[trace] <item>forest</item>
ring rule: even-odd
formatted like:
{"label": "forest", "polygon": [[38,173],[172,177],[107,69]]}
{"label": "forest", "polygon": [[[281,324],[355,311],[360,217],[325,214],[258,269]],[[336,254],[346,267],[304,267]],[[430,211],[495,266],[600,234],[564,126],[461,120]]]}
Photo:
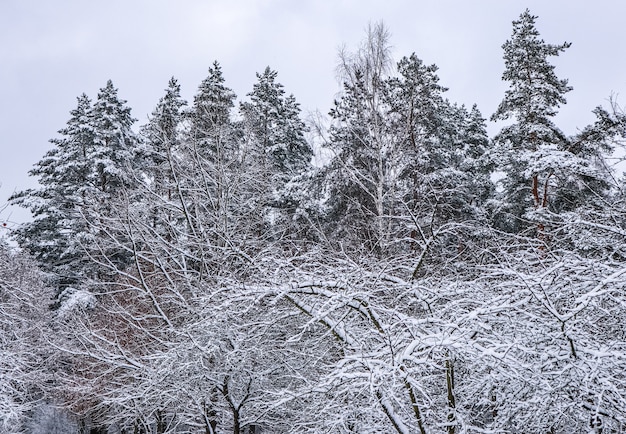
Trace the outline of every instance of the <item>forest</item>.
{"label": "forest", "polygon": [[[626,182],[615,166],[625,158],[626,115],[615,102],[594,109],[595,121],[570,135],[559,128],[555,119],[572,87],[556,74],[553,60],[571,45],[546,43],[536,29],[536,16],[526,9],[513,24],[511,36],[503,45],[505,94],[493,115],[449,101],[434,66],[411,54],[398,60],[391,57],[389,32],[383,24],[371,25],[360,45],[340,52],[338,72],[343,86],[324,120],[305,120],[295,97],[279,83],[277,70],[265,69],[242,100],[228,87],[219,62],[213,63],[190,103],[182,99],[178,82],[172,77],[146,124],[136,127],[130,109],[109,80],[93,99],[83,94],[50,149],[30,171],[40,187],[14,193],[8,203],[29,209],[34,219],[10,231],[10,240],[0,241],[0,431],[4,433],[162,434],[379,433],[419,434],[504,433],[624,433],[626,429]],[[496,122],[500,132],[489,138],[486,122]]]}

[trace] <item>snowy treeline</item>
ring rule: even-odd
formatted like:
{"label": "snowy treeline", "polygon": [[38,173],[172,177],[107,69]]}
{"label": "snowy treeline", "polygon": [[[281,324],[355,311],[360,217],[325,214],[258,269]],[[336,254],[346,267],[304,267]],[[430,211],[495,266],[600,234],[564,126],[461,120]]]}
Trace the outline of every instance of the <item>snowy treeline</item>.
{"label": "snowy treeline", "polygon": [[[22,252],[0,249],[0,324],[1,328],[0,427],[1,432],[40,432],[36,421],[88,433],[467,433],[618,433],[626,430],[626,207],[623,182],[608,163],[626,133],[626,116],[615,107],[594,109],[598,120],[572,136],[561,131],[553,120],[571,87],[556,75],[550,59],[568,48],[542,41],[529,10],[513,23],[512,37],[503,45],[507,91],[491,120],[506,122],[497,136],[489,139],[480,109],[449,102],[434,65],[427,65],[414,54],[394,62],[389,53],[389,36],[383,25],[370,28],[361,46],[340,54],[340,72],[344,86],[325,123],[304,123],[296,99],[287,93],[270,67],[260,74],[243,103],[226,85],[219,63],[214,63],[191,103],[182,100],[178,83],[172,79],[147,124],[134,132],[130,110],[109,81],[93,102],[84,94],[53,147],[32,170],[42,187],[15,194],[10,201],[30,209],[35,218],[13,232]],[[311,135],[330,157],[322,167],[313,167]]]}

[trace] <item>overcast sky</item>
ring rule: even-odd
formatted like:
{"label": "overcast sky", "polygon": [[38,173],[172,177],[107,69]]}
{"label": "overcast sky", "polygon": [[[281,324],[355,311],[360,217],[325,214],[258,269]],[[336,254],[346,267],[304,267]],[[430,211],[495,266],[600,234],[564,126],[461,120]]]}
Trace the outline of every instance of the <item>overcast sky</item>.
{"label": "overcast sky", "polygon": [[[327,113],[340,87],[334,74],[338,48],[345,44],[349,50],[359,43],[369,22],[383,21],[393,35],[391,41],[396,59],[414,52],[427,63],[438,64],[441,84],[449,88],[448,99],[468,105],[476,103],[486,118],[490,117],[507,87],[500,79],[503,69],[501,46],[511,33],[511,23],[527,7],[539,18],[536,25],[547,43],[573,42],[573,46],[556,60],[558,77],[569,79],[574,90],[568,94],[568,103],[559,114],[559,126],[568,134],[592,121],[591,109],[606,102],[612,94],[626,94],[626,59],[624,55],[626,2],[611,0],[530,1],[506,0],[315,0],[0,0],[0,208],[13,191],[36,187],[36,180],[26,174],[51,146],[49,142],[65,124],[76,105],[76,97],[84,92],[93,99],[109,78],[119,90],[119,96],[127,101],[142,125],[162,95],[170,77],[178,78],[184,97],[190,101],[213,60],[220,61],[228,86],[235,90],[240,100],[252,89],[256,73],[268,66],[278,71],[278,80],[300,103],[304,113],[316,110]],[[29,218],[27,212],[17,209],[0,210],[0,221],[10,226]],[[490,134],[498,128],[490,126]]]}

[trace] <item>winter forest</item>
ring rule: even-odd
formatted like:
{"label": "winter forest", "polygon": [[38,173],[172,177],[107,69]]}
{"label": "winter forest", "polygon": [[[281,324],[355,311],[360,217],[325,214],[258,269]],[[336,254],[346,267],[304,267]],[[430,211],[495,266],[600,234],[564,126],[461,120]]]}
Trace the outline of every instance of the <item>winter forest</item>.
{"label": "winter forest", "polygon": [[[572,87],[556,74],[553,62],[570,45],[546,43],[536,29],[536,18],[526,9],[515,22],[503,49],[505,93],[494,114],[450,102],[433,66],[414,55],[391,59],[389,31],[381,24],[370,26],[359,46],[340,51],[338,72],[343,86],[326,118],[305,121],[297,102],[270,67],[259,73],[248,94],[239,99],[229,87],[218,62],[213,63],[191,102],[182,100],[179,85],[173,77],[147,123],[139,127],[111,80],[92,99],[83,93],[48,151],[30,172],[41,187],[14,193],[9,203],[29,209],[34,217],[0,243],[0,432],[112,434],[216,433],[420,433],[626,433],[626,182],[615,165],[625,155],[626,115],[616,103],[594,109],[595,121],[571,135],[561,130],[554,119]],[[489,138],[486,122],[497,122],[499,133]]]}

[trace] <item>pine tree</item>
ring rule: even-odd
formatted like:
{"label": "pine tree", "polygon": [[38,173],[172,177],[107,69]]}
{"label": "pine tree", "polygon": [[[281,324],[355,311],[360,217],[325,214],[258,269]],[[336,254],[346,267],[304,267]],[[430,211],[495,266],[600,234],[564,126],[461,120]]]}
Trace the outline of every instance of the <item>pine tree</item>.
{"label": "pine tree", "polygon": [[443,98],[443,94],[447,89],[439,84],[436,65],[426,65],[414,53],[409,57],[404,57],[398,64],[399,77],[390,80],[389,102],[394,119],[394,127],[398,132],[400,138],[397,153],[399,159],[398,163],[401,201],[398,205],[405,208],[404,212],[399,210],[401,216],[408,210],[418,219],[432,215],[432,209],[439,201],[433,188],[438,181],[434,179],[439,171],[446,168],[453,162],[452,157],[457,141],[460,111],[456,110]]}
{"label": "pine tree", "polygon": [[[378,27],[357,54],[347,57],[357,62],[348,64],[351,72],[344,86],[344,93],[330,113],[334,121],[330,131],[330,143],[335,155],[325,170],[328,221],[337,222],[331,230],[341,231],[345,237],[376,252],[416,250],[424,249],[430,244],[439,227],[448,223],[466,221],[478,217],[482,203],[491,195],[490,167],[485,157],[488,145],[484,122],[476,106],[471,112],[444,99],[443,94],[447,89],[439,84],[436,65],[426,65],[414,54],[397,63],[397,75],[391,75],[389,66],[374,57],[388,51],[374,44],[386,42]],[[371,72],[378,65],[378,72]]]}
{"label": "pine tree", "polygon": [[488,137],[486,126],[486,122],[477,106],[475,104],[466,116],[462,135],[463,137],[463,147],[461,151],[462,157],[459,166],[460,170],[466,174],[470,179],[468,184],[471,191],[470,200],[471,204],[475,207],[475,212],[467,214],[475,216],[476,212],[484,212],[484,204],[489,200],[493,198],[495,191],[495,186],[491,179],[494,168],[493,158],[491,154],[492,150],[492,145]]}
{"label": "pine tree", "polygon": [[[426,65],[414,54],[408,58],[403,58],[398,65],[399,76],[389,81],[389,103],[396,133],[399,137],[394,166],[399,170],[395,214],[398,221],[396,237],[399,241],[410,238],[408,243],[402,241],[401,246],[408,247],[419,252],[418,270],[427,254],[432,258],[435,249],[440,249],[437,254],[440,259],[453,255],[458,258],[468,242],[477,240],[476,234],[484,223],[483,205],[493,192],[493,187],[490,179],[491,167],[487,158],[489,144],[484,121],[476,105],[469,111],[464,107],[450,102],[442,96],[447,89],[440,85],[436,65]],[[438,259],[434,264],[440,266]]]}
{"label": "pine tree", "polygon": [[549,207],[559,163],[567,164],[564,160],[572,156],[562,151],[567,141],[565,134],[554,124],[553,119],[560,105],[566,103],[565,94],[572,89],[566,80],[557,77],[549,58],[557,56],[569,47],[570,43],[558,45],[547,44],[542,40],[535,26],[536,18],[527,9],[513,25],[512,37],[503,46],[504,52],[505,70],[501,78],[511,85],[491,119],[495,121],[513,119],[513,124],[504,127],[495,139],[501,148],[499,163],[506,174],[504,181],[504,210],[508,215],[507,221],[499,223],[510,230],[519,231],[523,226],[520,220],[526,211],[543,209]]}
{"label": "pine tree", "polygon": [[554,193],[551,202],[551,206],[554,211],[559,213],[577,210],[581,208],[598,207],[604,206],[604,200],[615,189],[614,168],[609,164],[608,160],[615,150],[615,143],[620,141],[626,135],[626,115],[620,111],[617,107],[613,106],[611,112],[602,107],[597,107],[593,110],[596,120],[582,129],[576,134],[569,137],[562,150],[570,155],[568,166],[560,172],[559,187]]}
{"label": "pine tree", "polygon": [[[566,104],[565,94],[573,89],[567,81],[556,76],[554,65],[549,63],[549,58],[557,56],[569,47],[569,42],[558,45],[547,44],[542,40],[535,26],[535,18],[527,9],[513,25],[512,38],[504,44],[505,71],[501,77],[511,85],[491,120],[513,120],[512,124],[504,127],[495,139],[499,149],[496,159],[504,173],[501,212],[496,215],[496,224],[509,231],[518,232],[527,228],[534,228],[542,242],[550,239],[549,231],[554,229],[554,223],[559,220],[558,214],[577,212],[582,207],[602,206],[603,198],[609,191],[610,170],[606,161],[606,155],[612,151],[611,140],[623,133],[624,118],[617,113],[610,113],[601,108],[594,109],[597,121],[574,136],[566,136],[553,122],[561,104]],[[533,221],[532,225],[524,224],[525,220]]]}

